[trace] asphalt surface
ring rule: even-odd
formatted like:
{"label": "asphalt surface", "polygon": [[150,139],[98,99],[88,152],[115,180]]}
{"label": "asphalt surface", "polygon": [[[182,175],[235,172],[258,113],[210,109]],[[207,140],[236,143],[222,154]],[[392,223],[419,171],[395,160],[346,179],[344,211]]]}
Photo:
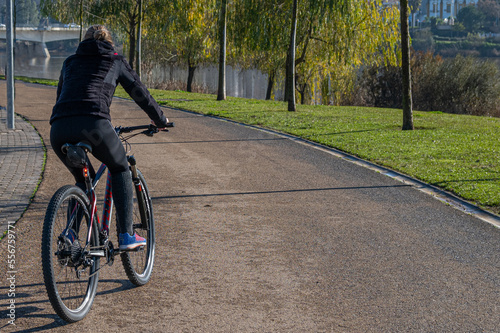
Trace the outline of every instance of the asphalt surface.
{"label": "asphalt surface", "polygon": [[[72,182],[70,176],[50,149],[48,120],[55,95],[55,88],[18,83],[16,111],[26,117],[38,129],[48,148],[47,164],[42,183],[31,205],[16,225],[15,297],[10,297],[6,258],[7,242],[1,242],[0,287],[0,331],[36,331],[130,332],[139,330],[147,332],[500,332],[499,292],[500,288],[500,231],[491,225],[451,207],[412,187],[324,152],[269,133],[212,118],[166,109],[166,114],[177,126],[168,133],[132,139],[132,149],[148,182],[154,206],[157,232],[156,258],[152,281],[143,287],[135,288],[128,281],[119,260],[101,274],[98,292],[92,310],[83,321],[68,326],[56,316],[48,301],[41,275],[40,250],[41,226],[48,201],[58,187]],[[145,114],[130,101],[114,100],[112,112],[113,125],[136,125],[148,123]],[[16,326],[8,324],[9,305],[15,299]]]}

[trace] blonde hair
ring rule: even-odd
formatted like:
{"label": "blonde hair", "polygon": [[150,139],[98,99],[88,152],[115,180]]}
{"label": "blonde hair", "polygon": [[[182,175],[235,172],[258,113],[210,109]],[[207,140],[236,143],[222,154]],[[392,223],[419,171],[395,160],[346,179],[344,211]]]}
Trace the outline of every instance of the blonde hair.
{"label": "blonde hair", "polygon": [[84,40],[91,39],[99,40],[108,42],[109,43],[114,46],[114,43],[112,39],[111,34],[104,25],[94,25],[89,27],[84,37]]}

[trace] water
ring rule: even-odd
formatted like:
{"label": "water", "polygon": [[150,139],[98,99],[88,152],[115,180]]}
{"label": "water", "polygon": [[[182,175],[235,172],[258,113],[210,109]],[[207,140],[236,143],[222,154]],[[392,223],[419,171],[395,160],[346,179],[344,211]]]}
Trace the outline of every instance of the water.
{"label": "water", "polygon": [[[53,79],[57,80],[59,77],[63,62],[66,57],[53,57],[49,58],[31,57],[16,56],[14,62],[14,72],[16,76],[25,76],[34,78]],[[0,72],[4,75],[6,63],[6,58],[5,53],[1,52],[0,55]]]}

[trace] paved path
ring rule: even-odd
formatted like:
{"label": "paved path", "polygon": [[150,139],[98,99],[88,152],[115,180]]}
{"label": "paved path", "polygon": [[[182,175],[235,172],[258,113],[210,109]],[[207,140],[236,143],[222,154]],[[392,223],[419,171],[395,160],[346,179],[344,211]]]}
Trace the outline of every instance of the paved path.
{"label": "paved path", "polygon": [[[11,130],[7,129],[6,118],[7,114],[5,108],[0,108],[0,217],[0,236],[6,231],[8,223],[16,222],[21,216],[27,207],[40,179],[43,166],[44,156],[44,149],[40,137],[34,128],[26,121],[16,115],[15,120],[15,130]],[[0,106],[7,106],[0,102]]]}
{"label": "paved path", "polygon": [[[134,288],[127,279],[119,260],[101,272],[97,298],[85,320],[68,326],[57,317],[49,304],[41,276],[40,250],[41,226],[48,201],[58,187],[72,180],[50,148],[48,119],[55,96],[55,88],[23,84],[18,86],[19,105],[17,111],[30,119],[40,132],[48,148],[44,178],[33,202],[16,226],[16,327],[7,324],[9,296],[4,263],[0,263],[0,327],[1,332],[24,331],[149,332],[500,332],[500,229],[442,203],[412,187],[324,152],[269,133],[207,117],[166,109],[167,116],[176,122],[176,128],[151,138],[138,136],[132,140],[132,148],[151,191],[156,219],[156,258],[152,280],[144,287]],[[112,110],[113,124],[126,126],[148,123],[147,117],[132,102],[115,99]],[[5,258],[6,242],[0,242],[0,258]]]}

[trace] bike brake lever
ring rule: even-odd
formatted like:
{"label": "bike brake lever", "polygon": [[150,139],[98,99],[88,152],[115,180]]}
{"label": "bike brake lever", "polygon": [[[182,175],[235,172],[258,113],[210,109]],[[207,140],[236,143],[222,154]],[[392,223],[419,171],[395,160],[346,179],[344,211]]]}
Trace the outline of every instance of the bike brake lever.
{"label": "bike brake lever", "polygon": [[145,135],[149,136],[153,136],[154,134],[159,132],[158,128],[156,126],[152,125],[150,125],[148,129],[143,132]]}

